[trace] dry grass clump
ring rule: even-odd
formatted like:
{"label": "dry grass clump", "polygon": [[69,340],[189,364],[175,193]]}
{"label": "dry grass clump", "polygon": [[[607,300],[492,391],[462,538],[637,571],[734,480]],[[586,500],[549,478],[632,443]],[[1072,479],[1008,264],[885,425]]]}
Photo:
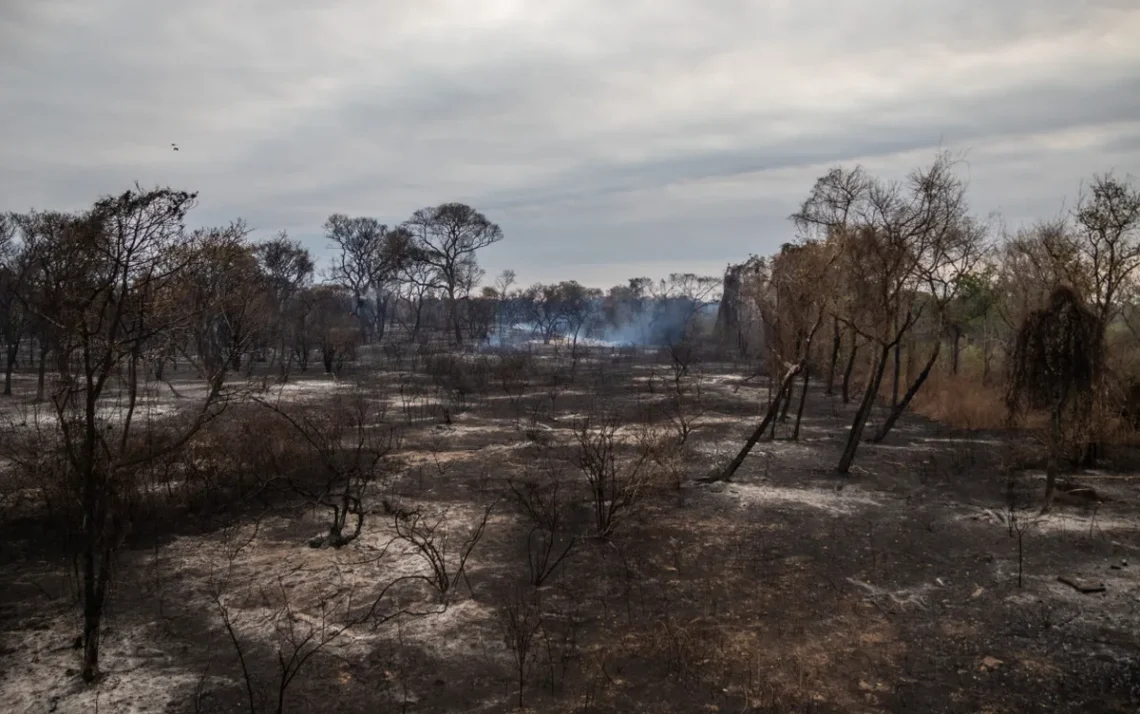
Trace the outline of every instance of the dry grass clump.
{"label": "dry grass clump", "polygon": [[975,377],[963,374],[953,375],[937,369],[931,374],[923,388],[914,398],[912,405],[915,412],[925,417],[954,428],[967,429],[997,429],[1006,426],[1006,412],[1003,389],[999,386],[985,386]]}

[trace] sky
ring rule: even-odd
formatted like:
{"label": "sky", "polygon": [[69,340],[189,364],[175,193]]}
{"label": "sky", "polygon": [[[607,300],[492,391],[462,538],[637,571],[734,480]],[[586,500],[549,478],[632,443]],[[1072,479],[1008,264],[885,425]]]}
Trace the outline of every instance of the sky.
{"label": "sky", "polygon": [[334,211],[398,224],[420,207],[453,201],[467,202],[502,227],[506,239],[480,254],[489,278],[510,267],[524,284],[572,279],[598,288],[679,271],[721,275],[726,264],[775,250],[795,235],[787,217],[830,166],[862,164],[874,174],[893,179],[932,160],[939,147],[966,153],[960,169],[977,214],[999,213],[1011,227],[1058,215],[1095,172],[1140,175],[1140,4],[1132,0],[421,0],[201,0],[179,3],[150,0],[0,0],[0,210],[79,209],[139,182],[200,192],[193,225],[219,225],[242,216],[260,237],[285,230],[321,257],[329,255],[321,224]]}

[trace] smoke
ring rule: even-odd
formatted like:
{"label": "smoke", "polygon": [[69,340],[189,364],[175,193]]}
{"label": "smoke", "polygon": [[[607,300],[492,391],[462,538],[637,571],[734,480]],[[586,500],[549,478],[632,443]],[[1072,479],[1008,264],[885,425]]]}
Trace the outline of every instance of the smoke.
{"label": "smoke", "polygon": [[[578,331],[576,339],[578,345],[621,347],[658,347],[678,343],[711,330],[719,305],[719,301],[705,302],[682,297],[678,298],[647,298],[614,304],[603,299],[592,300],[590,314]],[[508,303],[497,309],[494,329],[483,343],[484,347],[503,349],[531,348],[544,343],[542,325],[517,318],[518,310]],[[551,342],[561,343],[574,342],[573,325],[564,318],[554,328]]]}
{"label": "smoke", "polygon": [[598,335],[599,340],[611,344],[650,347],[674,344],[694,335],[707,326],[709,313],[715,318],[718,303],[706,303],[688,298],[646,299],[622,316],[620,321],[602,321]]}

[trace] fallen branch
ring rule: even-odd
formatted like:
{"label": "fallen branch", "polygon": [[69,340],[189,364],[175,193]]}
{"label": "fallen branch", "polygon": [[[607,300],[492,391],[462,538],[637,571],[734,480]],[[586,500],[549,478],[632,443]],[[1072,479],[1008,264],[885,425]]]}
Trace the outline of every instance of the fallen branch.
{"label": "fallen branch", "polygon": [[1058,576],[1058,581],[1071,587],[1081,594],[1091,594],[1105,592],[1106,588],[1104,583],[1093,585],[1077,579],[1064,576]]}

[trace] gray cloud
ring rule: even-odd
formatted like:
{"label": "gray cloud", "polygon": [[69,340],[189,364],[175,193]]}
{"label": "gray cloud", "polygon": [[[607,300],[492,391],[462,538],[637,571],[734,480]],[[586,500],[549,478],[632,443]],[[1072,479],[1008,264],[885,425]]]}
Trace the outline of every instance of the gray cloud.
{"label": "gray cloud", "polygon": [[513,266],[524,280],[572,278],[596,284],[681,269],[710,269],[775,247],[792,233],[785,217],[829,164],[859,162],[891,176],[930,159],[938,145],[969,150],[967,169],[978,211],[1002,210],[1012,222],[1050,214],[1094,170],[1140,171],[1140,10],[1126,0],[1068,1],[803,0],[609,3],[593,0],[386,3],[211,0],[177,7],[140,0],[43,0],[0,8],[0,190],[9,208],[78,207],[138,180],[200,190],[195,220],[215,224],[241,215],[266,232],[284,228],[323,251],[320,226],[331,211],[373,215],[394,224],[422,205],[448,200],[468,201],[502,224],[508,238],[484,256],[489,272]]}

